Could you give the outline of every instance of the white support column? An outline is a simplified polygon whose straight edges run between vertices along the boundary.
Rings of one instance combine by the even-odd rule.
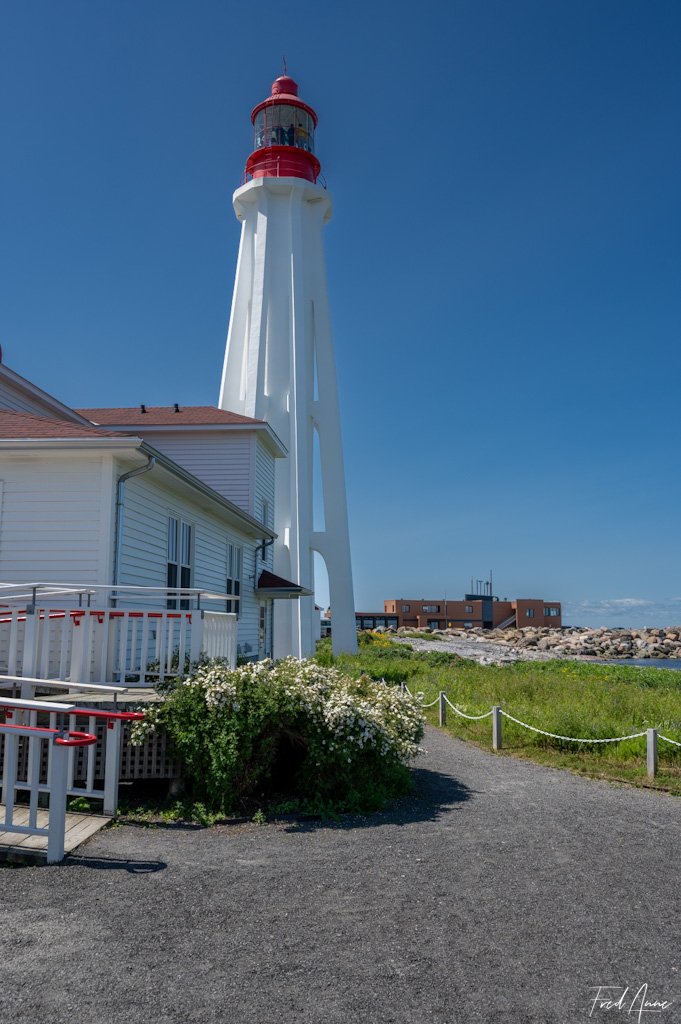
[[[5,824],[9,826],[13,824],[13,812],[15,797],[15,788],[17,773],[17,756],[18,750],[16,733],[6,732],[4,739],[4,754],[2,790],[2,803],[5,808]]]
[[[200,657],[203,645],[204,613],[203,609],[197,609],[192,612],[191,629],[190,654],[190,665],[193,666],[197,663]]]
[[[22,676],[35,678],[37,674],[40,612],[34,606],[26,608],[22,669]],[[20,693],[21,699],[32,699],[35,691],[35,684],[22,683]]]
[[[115,815],[118,801],[121,743],[122,732],[120,719],[106,721],[105,738],[105,766],[103,812],[106,815]]]
[[[66,815],[68,748],[58,744],[52,739],[53,744],[49,785],[50,798],[48,836],[47,863],[59,863],[64,858],[64,850]]]

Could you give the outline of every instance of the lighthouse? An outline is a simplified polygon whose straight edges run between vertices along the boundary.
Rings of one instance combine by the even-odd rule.
[[[321,166],[315,154],[316,112],[299,98],[297,83],[285,74],[274,81],[270,96],[252,110],[253,149],[246,163],[246,182],[233,194],[233,207],[242,228],[219,402],[220,407],[268,422],[287,448],[288,458],[276,460],[275,479],[273,573],[302,589],[303,597],[274,600],[274,657],[306,657],[314,652],[318,622],[314,602],[314,552],[321,554],[328,572],[334,653],[357,651],[343,456],[335,365],[329,310],[322,235],[333,208],[329,193],[318,181]],[[323,501],[323,521],[315,523],[313,506]],[[316,488],[312,480],[318,466],[321,486]]]

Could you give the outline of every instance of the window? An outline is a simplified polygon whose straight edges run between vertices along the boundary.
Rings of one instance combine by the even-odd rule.
[[[425,613],[440,613],[440,605],[423,605],[421,610]]]
[[[544,607],[544,615],[548,617],[558,617],[560,614],[560,608],[556,607]]]
[[[435,629],[440,629],[440,620],[434,619],[428,619],[427,624],[428,628]]]
[[[407,613],[411,611],[411,607],[410,604],[402,604],[401,609],[402,613]]]
[[[226,612],[234,612],[238,616],[240,609],[240,585],[242,573],[243,553],[242,547],[228,541],[227,548],[227,569],[225,589],[225,593],[232,596],[233,599],[226,601]]]
[[[474,609],[472,605],[465,605],[465,613],[472,614]]]
[[[168,516],[167,582],[168,589],[191,586],[193,542],[193,529],[192,525],[174,516]],[[167,604],[168,609],[174,609],[178,608],[187,609],[190,603],[188,598],[168,597]]]
[[[254,121],[254,148],[258,149],[265,146],[280,145],[302,148],[310,152],[314,152],[314,120],[307,112],[298,106],[286,104],[271,104],[259,111]]]
[[[527,618],[531,618],[535,617],[535,610],[532,608],[528,608],[525,610],[525,614]]]

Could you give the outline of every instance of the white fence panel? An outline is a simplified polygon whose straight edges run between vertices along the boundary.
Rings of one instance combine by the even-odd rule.
[[[225,659],[232,668],[236,666],[237,650],[237,616],[232,613],[225,613],[206,611],[201,611],[202,627],[203,625],[200,648],[201,652],[210,658],[218,658]]]
[[[0,809],[0,830],[21,835],[47,837],[47,863],[60,862],[64,855],[68,765],[71,743],[94,743],[96,737],[90,736],[72,740],[72,734],[59,733],[51,729],[38,729],[34,727],[0,723],[0,737],[4,740],[2,754],[2,805]],[[40,771],[41,749],[44,742],[49,743],[49,768],[47,785],[40,786]],[[47,792],[49,796],[49,810],[48,821],[45,825],[39,821],[38,792]],[[24,753],[20,743],[28,744],[27,777],[25,782],[21,781],[18,760]],[[18,804],[16,798],[18,789],[29,791],[29,804]]]

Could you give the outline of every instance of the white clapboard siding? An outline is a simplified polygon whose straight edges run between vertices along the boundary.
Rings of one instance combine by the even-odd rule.
[[[167,543],[168,515],[186,519],[194,528],[193,577],[191,583],[193,587],[224,593],[227,573],[227,542],[243,546],[243,574],[241,584],[241,610],[238,627],[238,644],[242,646],[248,643],[252,651],[257,652],[258,624],[258,604],[253,588],[255,540],[242,534],[232,524],[228,525],[217,510],[214,514],[204,506],[199,506],[164,482],[153,471],[128,481],[125,486],[125,494],[119,582],[123,585],[152,586],[167,586]]]
[[[252,453],[256,434],[247,432],[229,433],[188,432],[184,434],[156,432],[144,429],[145,440],[242,509],[253,515]]]
[[[83,584],[103,582],[100,578],[103,561],[102,545],[110,538],[102,536],[102,457],[80,457],[76,459],[5,458],[0,461],[0,477],[3,482],[3,501],[0,519],[0,581],[52,581],[77,580]]]

